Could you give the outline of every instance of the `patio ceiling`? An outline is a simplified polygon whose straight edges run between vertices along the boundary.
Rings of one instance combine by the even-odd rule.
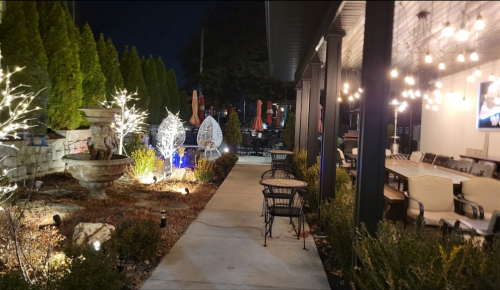
[[[500,57],[500,14],[500,2],[494,1],[396,1],[394,24],[392,64],[398,68],[399,72],[417,74],[420,70],[422,81],[427,82],[440,76],[444,76],[467,69],[473,69]],[[336,2],[338,9],[332,19],[327,19],[327,5],[315,2],[295,1],[278,2],[268,1],[268,37],[271,73],[274,78],[290,81],[297,81],[306,70],[307,66],[301,68],[300,64],[311,59],[315,51],[310,49],[316,46],[320,38],[330,30],[345,31],[342,53],[342,79],[345,79],[346,71],[349,70],[352,85],[359,81],[361,71],[364,37],[365,1],[326,1],[330,4]],[[454,37],[446,38],[440,37],[446,21],[457,31],[462,21],[471,35],[467,41],[460,42]],[[479,12],[486,24],[485,29],[476,34],[474,30],[474,23]],[[321,61],[326,62],[326,40],[317,52]],[[475,50],[479,53],[479,62],[468,62],[470,53]],[[456,57],[460,51],[466,51],[466,61],[462,63],[457,62]],[[429,64],[425,63],[424,58],[428,50],[433,57],[433,63]],[[438,62],[443,62],[447,68],[442,71],[438,69]],[[319,19],[323,21],[330,20],[330,25],[321,27]],[[426,14],[425,18],[416,16]],[[318,35],[317,40],[311,35]]]

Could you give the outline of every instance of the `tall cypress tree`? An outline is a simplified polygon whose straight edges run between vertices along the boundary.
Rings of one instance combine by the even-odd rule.
[[[102,72],[95,42],[94,36],[88,23],[86,23],[83,27],[80,39],[80,63],[83,80],[82,85],[83,91],[82,106],[93,107],[98,107],[100,102],[104,101],[105,93],[105,82],[106,80]]]
[[[70,41],[70,37],[67,32],[72,30],[67,28],[66,14],[61,2],[57,1],[46,1],[44,5],[44,9],[41,22],[42,36],[48,60],[48,71],[52,86],[48,102],[48,124],[50,128],[55,129],[65,128],[74,129],[78,127],[80,123],[80,114],[78,109],[81,105],[81,76],[78,53],[75,53],[75,46]],[[71,38],[76,40],[76,36],[74,33]]]
[[[106,80],[105,83],[105,95],[107,99],[111,99],[111,95],[115,95],[116,90],[124,88],[123,80],[120,69],[120,64],[117,51],[110,38],[105,42],[103,34],[101,34],[98,42],[97,43],[97,50],[99,57],[102,72]]]
[[[170,109],[170,105],[168,95],[167,76],[167,72],[164,63],[161,58],[162,57],[158,57],[157,62],[157,71],[159,86],[160,104],[161,102],[160,108],[161,106],[160,113],[160,118],[163,119],[167,117],[167,111],[164,109],[166,108]]]
[[[183,90],[178,93],[180,105],[180,114],[181,118],[185,121],[189,121],[189,120],[191,116],[191,110],[189,106],[189,97],[186,91],[184,90]]]
[[[159,86],[156,66],[156,62],[151,54],[148,60],[147,60],[143,70],[144,79],[147,87],[149,96],[148,123],[151,124],[160,124],[160,116],[161,102],[159,90]]]
[[[149,97],[146,85],[143,76],[141,66],[141,61],[138,55],[135,45],[130,52],[127,47],[122,57],[121,66],[120,66],[125,87],[129,92],[133,92],[137,91],[138,95],[138,100],[132,102],[135,106],[143,111],[147,110],[149,106]]]
[[[171,109],[169,108],[170,111],[175,113],[179,112],[180,108],[180,105],[178,91],[177,81],[174,70],[170,69],[167,73],[168,96]]]

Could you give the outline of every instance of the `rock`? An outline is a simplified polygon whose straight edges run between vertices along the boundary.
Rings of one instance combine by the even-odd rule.
[[[178,203],[172,203],[167,205],[167,210],[183,210],[191,208],[186,204],[181,202]]]
[[[101,244],[107,241],[111,238],[111,232],[115,230],[114,226],[104,223],[80,223],[75,227],[75,231],[73,235],[73,243],[78,246],[94,244],[93,243],[98,240]]]
[[[196,182],[197,180],[195,176],[194,177],[194,172],[192,171],[187,171],[185,175],[184,176],[184,181],[191,182]]]
[[[135,203],[136,208],[137,207],[146,207],[152,205],[152,201],[145,200],[141,200]]]
[[[186,173],[186,169],[182,168],[183,169],[175,169],[172,174],[168,177],[168,180],[175,180],[182,181]]]
[[[131,194],[131,198],[132,197],[139,199],[142,199],[148,196],[148,194],[146,193],[138,192],[140,193],[135,193]]]
[[[50,190],[46,190],[41,192],[41,193],[48,194],[52,195],[61,196],[69,195],[73,193],[74,192],[69,190],[63,189],[54,189]]]

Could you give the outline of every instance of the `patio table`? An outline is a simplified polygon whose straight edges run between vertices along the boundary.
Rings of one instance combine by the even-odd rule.
[[[272,154],[280,154],[293,155],[293,152],[292,151],[284,150],[270,150],[269,153]]]
[[[303,181],[291,179],[264,179],[266,180],[261,180],[259,183],[264,186],[274,187],[281,188],[287,188],[302,189],[307,187],[307,183]]]

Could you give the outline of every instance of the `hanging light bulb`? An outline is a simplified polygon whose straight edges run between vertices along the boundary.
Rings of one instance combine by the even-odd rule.
[[[424,99],[427,99],[425,100],[429,99],[429,95],[428,94],[424,94]]]
[[[342,91],[346,94],[348,93],[348,89],[346,88]]]
[[[467,81],[471,82],[475,82],[475,78],[473,74],[470,74],[467,79]]]
[[[445,64],[441,62],[440,64],[439,62],[439,66],[438,66],[440,70],[444,70],[445,68]]]
[[[465,60],[464,54],[460,53],[457,58],[458,61],[460,62],[464,62]]]
[[[353,101],[354,99],[351,94],[349,97],[349,101]]]
[[[432,108],[434,111],[438,111],[438,106],[437,105],[433,105]]]
[[[409,76],[405,78],[406,83],[411,84],[409,85],[414,85],[415,82],[413,77],[411,76]]]
[[[392,103],[393,105],[397,105],[400,103],[395,99],[393,99]]]
[[[434,102],[434,100],[430,98],[428,99],[428,103],[432,105]]]
[[[428,63],[432,63],[433,59],[432,60],[432,56],[431,56],[429,51],[427,51],[425,58],[425,62]]]
[[[398,77],[398,73],[397,69],[393,69],[392,71],[391,69],[391,76],[394,78]]]
[[[407,91],[403,91],[402,94],[402,96],[406,98],[407,96],[408,98],[408,94]]]
[[[408,96],[410,96],[413,100],[415,96],[414,97],[414,93],[413,90],[409,89],[411,90],[408,90]]]
[[[449,21],[448,21],[443,25],[445,26],[443,30],[442,31],[441,36],[444,37],[452,37],[454,32]]]
[[[493,73],[489,76],[489,80],[491,81],[495,81],[496,79],[496,78]]]
[[[355,93],[355,98],[359,98],[360,96],[358,92]]]
[[[417,97],[421,97],[421,92],[418,90],[415,91],[415,96]]]
[[[451,92],[447,94],[447,99],[451,101],[452,100],[455,98],[455,94],[453,90]]]
[[[343,101],[342,100],[341,96],[340,98],[339,96],[337,100],[339,101],[337,102],[339,102]]]
[[[358,90],[361,94],[363,91],[363,89],[362,88],[358,88]]]
[[[426,104],[425,108],[429,110],[430,109],[430,105],[428,104]]]
[[[481,72],[480,68],[477,68],[475,72],[475,74],[477,77],[481,77],[482,76],[482,72]]]
[[[469,32],[466,30],[465,25],[466,24],[462,23],[459,30],[456,35],[457,40],[462,41],[466,41],[469,37]]]
[[[481,15],[479,14],[478,13],[475,24],[474,25],[475,30],[483,30],[485,26],[484,21],[482,19]]]
[[[436,87],[438,88],[442,88],[442,83],[439,81],[438,80],[435,84]]]
[[[478,55],[475,51],[471,53],[470,58],[471,61],[478,61]]]
[[[435,98],[435,102],[438,104],[440,104],[442,100],[442,99],[441,95],[437,95]]]
[[[347,82],[344,84],[344,88],[347,89],[349,88],[349,84]]]

